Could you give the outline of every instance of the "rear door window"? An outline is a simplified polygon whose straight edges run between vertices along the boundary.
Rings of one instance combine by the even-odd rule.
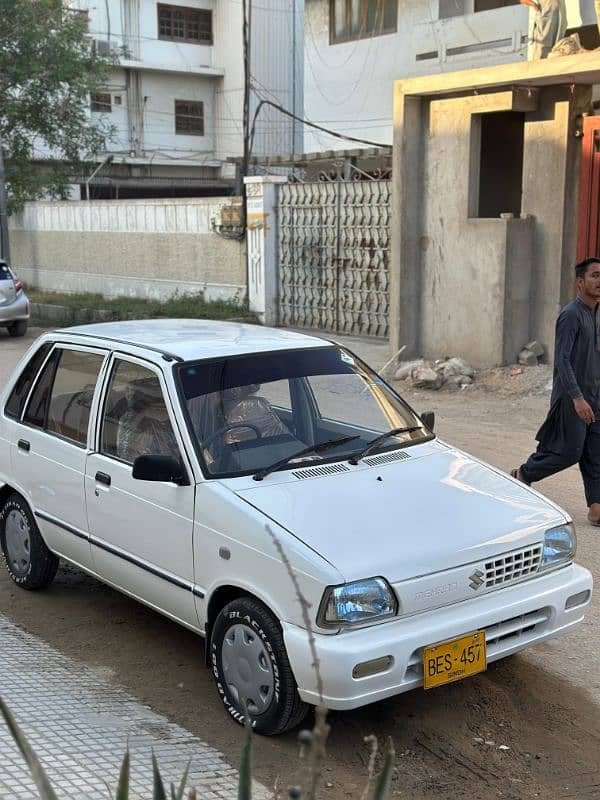
[[[36,351],[29,361],[19,377],[9,397],[5,407],[5,414],[10,417],[16,419],[20,419],[29,391],[38,373],[40,368],[52,346],[52,343],[46,342]],[[2,267],[0,264],[0,279]]]

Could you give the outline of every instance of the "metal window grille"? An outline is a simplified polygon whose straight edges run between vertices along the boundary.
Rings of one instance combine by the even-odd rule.
[[[176,99],[175,104],[175,134],[194,135],[204,136],[204,121],[203,102],[181,101]]]
[[[397,28],[398,0],[330,0],[330,42],[334,43],[366,38],[396,32]]]
[[[177,40],[203,44],[213,44],[212,23],[212,12],[208,10],[158,4],[158,33],[159,39]]]
[[[111,98],[111,93],[92,93],[90,96],[90,108],[92,112],[111,113],[112,109]]]

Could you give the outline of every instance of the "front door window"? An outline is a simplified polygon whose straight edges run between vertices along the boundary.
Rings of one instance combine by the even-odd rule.
[[[179,450],[164,400],[158,376],[150,370],[138,364],[117,359],[113,370],[103,416],[101,442],[101,453],[114,457],[128,464],[132,464],[138,456],[150,454],[168,455],[177,460],[181,460]]]

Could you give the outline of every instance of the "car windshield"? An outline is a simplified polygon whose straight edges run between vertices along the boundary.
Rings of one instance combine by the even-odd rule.
[[[177,376],[189,427],[199,454],[210,477],[232,477],[266,470],[305,449],[338,439],[342,441],[314,452],[309,451],[277,468],[288,468],[327,461],[347,459],[363,450],[375,438],[395,429],[403,430],[382,439],[371,452],[391,449],[415,443],[431,436],[414,412],[374,372],[348,351],[336,346],[245,355],[177,365]]]

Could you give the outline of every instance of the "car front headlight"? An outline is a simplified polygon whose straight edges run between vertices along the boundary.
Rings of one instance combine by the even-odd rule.
[[[576,536],[574,527],[572,523],[565,523],[565,524],[546,531],[544,539],[540,569],[548,569],[573,560],[576,550]]]
[[[341,625],[359,625],[397,615],[398,602],[389,584],[384,578],[377,577],[340,585],[328,587],[325,591],[318,615],[318,624],[322,627],[337,627]]]

